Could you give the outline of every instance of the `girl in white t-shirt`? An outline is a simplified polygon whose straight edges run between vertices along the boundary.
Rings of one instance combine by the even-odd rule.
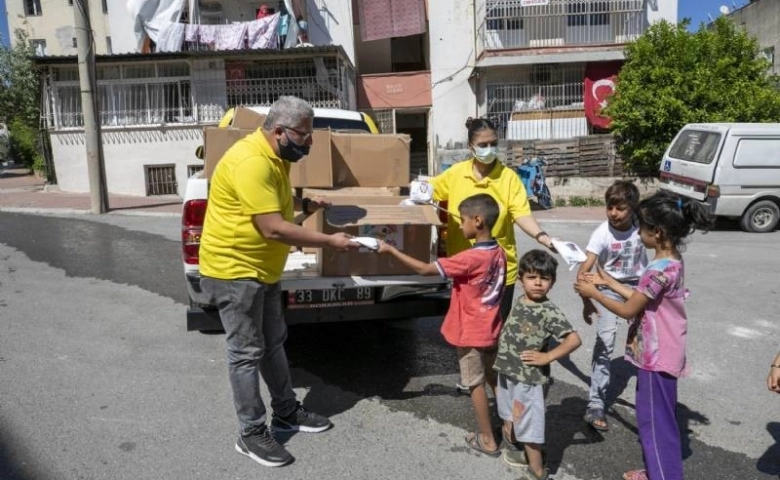
[[[578,278],[591,271],[596,263],[614,278],[627,285],[635,287],[643,270],[647,264],[646,250],[640,238],[638,226],[635,220],[635,210],[639,201],[639,192],[636,186],[629,181],[619,180],[609,187],[605,194],[607,221],[599,225],[592,234],[586,248],[587,258],[579,267]],[[619,317],[601,306],[597,308],[591,299],[583,297],[583,317],[586,323],[592,324],[592,315],[597,314],[597,337],[593,352],[589,399],[584,420],[596,430],[605,431],[609,428],[606,418],[606,395],[610,380],[610,362],[614,349]],[[604,293],[613,294],[609,289]]]

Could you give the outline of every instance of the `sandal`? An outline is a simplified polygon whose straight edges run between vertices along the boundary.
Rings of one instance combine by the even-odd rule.
[[[586,413],[584,417],[584,421],[590,425],[594,429],[601,432],[605,432],[609,430],[609,428],[603,409],[597,408],[591,408],[586,411]]]
[[[637,470],[632,470],[627,472],[623,474],[623,480],[649,480],[646,470],[642,469]]]
[[[541,477],[536,475],[530,467],[518,480],[549,480],[549,472],[547,469],[543,469],[543,474]]]
[[[490,450],[486,449],[482,443],[481,436],[478,432],[472,432],[465,437],[465,441],[469,447],[482,453],[495,458],[501,456],[501,450],[497,446],[495,450]]]

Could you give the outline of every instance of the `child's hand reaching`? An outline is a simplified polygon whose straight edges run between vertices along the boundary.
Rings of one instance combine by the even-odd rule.
[[[547,352],[541,352],[533,350],[526,350],[521,353],[520,357],[522,361],[526,364],[534,366],[544,366],[550,364],[551,360]]]
[[[591,281],[585,278],[589,275],[587,274],[579,277],[577,281],[574,285],[574,290],[585,299],[587,303],[590,303],[589,299],[593,298],[598,292],[596,285]]]
[[[391,252],[397,249],[393,246],[382,240],[378,240],[378,244],[377,253],[393,253]]]

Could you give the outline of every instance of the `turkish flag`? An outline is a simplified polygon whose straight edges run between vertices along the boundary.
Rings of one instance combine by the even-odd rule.
[[[604,129],[608,128],[611,122],[610,118],[601,115],[601,110],[606,107],[609,97],[615,93],[615,88],[617,75],[623,63],[619,61],[608,62],[590,63],[586,65],[584,85],[584,104],[585,114],[590,124],[596,127]]]

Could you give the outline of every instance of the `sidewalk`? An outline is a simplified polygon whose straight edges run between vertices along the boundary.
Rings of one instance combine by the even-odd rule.
[[[46,185],[45,179],[42,179],[22,168],[0,168],[0,211],[31,213],[68,213],[91,214],[91,194],[61,192],[56,186]],[[160,196],[146,197],[109,194],[109,214],[161,216],[180,216],[183,200],[177,196]]]
[[[46,185],[45,180],[29,173],[26,169],[10,167],[6,168],[0,167],[0,211],[30,213],[68,213],[91,214],[91,199],[89,193],[70,193],[58,191],[57,186]],[[160,216],[178,217],[181,213],[182,199],[177,196],[161,196],[145,197],[109,194],[109,214]],[[558,207],[550,210],[534,210],[533,215],[540,222],[577,222],[590,223],[605,221],[604,207]]]

